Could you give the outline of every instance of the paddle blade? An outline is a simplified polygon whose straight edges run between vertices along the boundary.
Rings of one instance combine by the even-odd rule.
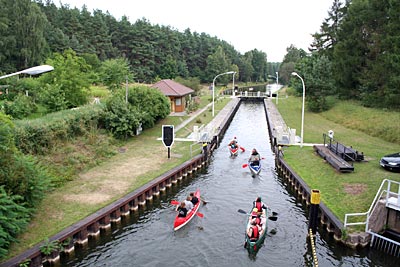
[[[244,152],[245,152],[245,148],[244,147],[240,147],[241,151]]]
[[[242,168],[244,168],[248,167],[248,164],[244,164],[243,163]]]
[[[239,214],[240,213],[247,214],[247,212],[241,209],[238,209]]]
[[[278,214],[278,213],[273,211],[272,214],[273,216],[277,216]]]
[[[171,203],[173,205],[180,205],[180,202],[176,201],[177,200],[172,200]]]
[[[198,212],[195,212],[197,213],[195,214],[201,218],[205,217],[204,216],[202,213]]]
[[[273,221],[277,221],[277,217],[275,216],[271,216],[269,217],[268,218],[268,219]]]

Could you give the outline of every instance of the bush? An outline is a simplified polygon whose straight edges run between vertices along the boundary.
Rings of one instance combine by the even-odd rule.
[[[47,109],[50,112],[54,112],[64,110],[67,108],[67,104],[68,104],[65,97],[65,94],[62,89],[60,85],[56,84],[52,85],[46,84],[42,90],[42,91],[39,98],[39,102],[43,104]]]
[[[16,119],[20,119],[24,118],[33,113],[37,110],[37,108],[30,97],[23,95],[19,95],[15,97],[14,101],[10,102],[11,101],[5,101],[4,106],[5,113],[11,116]]]
[[[138,128],[143,117],[143,114],[139,112],[133,107],[127,104],[121,95],[116,95],[110,99],[107,103],[107,109],[104,116],[105,126],[113,135],[115,137],[121,139],[129,137],[134,136],[136,128]]]
[[[61,140],[68,140],[81,135],[92,129],[92,127],[101,127],[100,123],[104,115],[104,106],[100,105],[89,105],[74,109],[66,110],[50,114],[40,118],[32,120],[23,120],[15,122],[15,135],[16,145],[23,153],[30,154],[44,154]]]
[[[0,184],[4,185],[7,192],[13,195],[17,195],[22,196],[22,201],[29,207],[35,207],[42,199],[45,193],[49,188],[51,178],[46,171],[35,159],[30,156],[27,156],[17,153],[9,158],[7,162],[0,161],[1,170],[0,171]]]
[[[22,198],[19,196],[9,196],[4,188],[4,186],[0,186],[0,259],[4,258],[8,254],[8,249],[11,243],[16,241],[17,235],[27,226],[29,219],[29,210],[22,205],[17,203],[20,203]]]

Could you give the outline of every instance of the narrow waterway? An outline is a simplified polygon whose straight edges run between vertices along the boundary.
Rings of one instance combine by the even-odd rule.
[[[87,247],[75,250],[75,256],[62,260],[61,266],[243,266],[313,266],[311,250],[307,241],[307,213],[301,202],[297,201],[276,173],[274,167],[274,156],[270,147],[263,105],[259,103],[243,103],[239,109],[224,137],[219,148],[214,152],[210,165],[204,173],[181,183],[179,187],[173,186],[150,204],[126,218],[96,239],[91,239]],[[350,250],[337,243],[323,230],[319,230],[316,240],[317,254],[320,266],[398,266],[399,260],[376,251],[367,249],[357,250]],[[256,256],[250,256],[243,247],[246,215],[239,213],[237,209],[250,210],[253,200],[260,195],[273,211],[278,212],[278,221],[269,221],[268,236]],[[175,214],[174,208],[170,203],[171,199],[181,200],[197,188],[201,189],[202,197],[209,203],[200,207],[200,212],[204,214],[204,218],[196,217],[188,225],[176,232],[172,231]],[[261,176],[252,178],[248,169],[241,166],[246,163],[252,148],[257,148],[263,158]],[[237,136],[239,143],[247,150],[234,158],[230,158],[227,144],[233,136]]]

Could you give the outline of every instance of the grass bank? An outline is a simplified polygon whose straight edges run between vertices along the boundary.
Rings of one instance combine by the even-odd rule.
[[[157,177],[168,170],[181,164],[191,158],[190,149],[191,142],[181,142],[175,141],[171,151],[171,158],[167,159],[167,150],[157,138],[161,137],[162,131],[162,125],[178,125],[189,116],[181,117],[170,116],[160,121],[151,129],[145,130],[141,135],[136,136],[125,142],[105,142],[101,144],[114,151],[113,154],[106,153],[110,157],[101,162],[88,161],[85,166],[93,166],[82,171],[73,180],[62,184],[46,196],[39,207],[27,230],[18,237],[19,242],[12,245],[7,259],[18,254],[93,213]],[[194,125],[200,126],[213,120],[210,107],[175,135],[179,137],[186,137]],[[67,144],[60,144],[54,153],[58,155],[66,155],[63,162],[57,156],[57,166],[69,164],[68,154],[71,150],[71,146],[78,147],[85,143],[84,139],[74,140]],[[231,98],[218,98],[215,104],[215,112],[217,113],[229,102]],[[91,155],[87,155],[90,151],[85,150],[80,157],[97,159]],[[196,144],[194,153],[201,153],[201,146]],[[47,165],[51,165],[51,154],[46,157]],[[201,105],[207,105],[209,101],[204,100]],[[201,97],[209,100],[209,95],[205,95]],[[79,153],[76,148],[73,153]]]
[[[290,165],[305,181],[313,189],[319,189],[321,193],[321,199],[342,222],[346,213],[363,212],[368,210],[376,193],[383,179],[390,179],[400,182],[400,173],[389,172],[380,167],[379,160],[384,155],[400,151],[400,143],[398,138],[400,134],[400,114],[396,112],[385,111],[365,108],[354,102],[344,101],[337,103],[331,110],[321,113],[305,112],[304,127],[304,143],[323,143],[322,135],[330,130],[334,130],[334,137],[337,141],[364,153],[366,161],[354,163],[354,173],[342,173],[338,172],[313,151],[313,147],[303,146],[304,147],[294,146],[284,148],[284,158]],[[302,98],[290,96],[285,99],[280,99],[277,106],[288,127],[296,129],[297,135],[300,135]],[[392,143],[386,140],[393,140]]]

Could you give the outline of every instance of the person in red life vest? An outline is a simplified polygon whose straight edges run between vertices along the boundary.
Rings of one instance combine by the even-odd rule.
[[[256,224],[257,225],[261,227],[262,226],[261,215],[258,211],[258,209],[257,208],[253,208],[251,215],[251,219],[250,217],[251,223],[255,222]]]
[[[258,239],[260,235],[260,229],[258,225],[254,222],[252,222],[251,225],[248,230],[247,234],[250,240],[250,241],[254,241],[258,240]]]
[[[237,148],[238,146],[236,136],[230,141],[231,142],[227,145],[233,148]]]
[[[188,210],[186,208],[185,202],[181,202],[179,206],[177,207],[176,211],[178,211],[178,217],[186,217]]]
[[[255,207],[254,207],[251,213],[251,219],[255,219],[258,215],[258,209]]]
[[[253,203],[253,208],[257,208],[258,211],[256,211],[261,213],[262,211],[262,209],[266,209],[269,207],[265,205],[262,201],[261,197],[257,197],[257,198]]]

